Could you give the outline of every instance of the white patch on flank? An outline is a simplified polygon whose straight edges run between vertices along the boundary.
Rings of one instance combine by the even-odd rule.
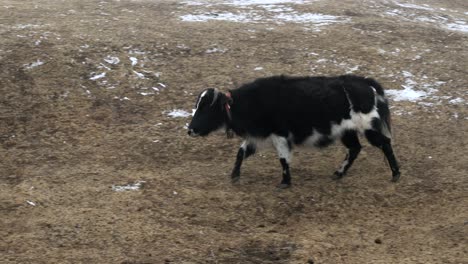
[[[117,192],[130,191],[136,191],[140,189],[143,183],[145,183],[145,181],[137,181],[136,183],[132,184],[125,185],[121,186],[116,185],[112,185],[112,190]]]
[[[184,110],[179,109],[175,109],[169,112],[167,112],[167,115],[174,118],[181,117],[185,117],[183,118],[188,117],[192,115],[188,112]]]
[[[357,113],[353,111],[350,112],[351,119],[344,119],[338,124],[332,124],[331,133],[331,137],[335,139],[341,137],[346,130],[354,130],[362,133],[366,130],[372,129],[372,123],[371,123],[374,118],[380,118],[376,108],[374,107],[372,111],[366,114],[362,113]]]
[[[288,143],[286,138],[274,135],[271,135],[270,137],[272,141],[273,145],[277,151],[280,159],[283,158],[285,159],[287,163],[290,163],[291,159],[291,152],[289,148]]]
[[[107,75],[106,74],[104,71],[104,73],[98,74],[91,77],[90,80],[95,80],[103,78]]]

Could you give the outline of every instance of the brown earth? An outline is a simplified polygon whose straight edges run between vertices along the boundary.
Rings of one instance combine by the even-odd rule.
[[[404,8],[391,1],[315,1],[301,5],[284,5],[302,13],[321,13],[348,18],[345,22],[320,27],[320,32],[311,24],[287,22],[280,24],[269,20],[244,23],[222,21],[184,22],[179,17],[188,14],[208,14],[215,17],[220,13],[256,9],[260,15],[266,10],[256,6],[238,7],[230,5],[187,5],[179,1],[0,0],[0,263],[308,263],[413,263],[468,263],[468,157],[467,120],[468,33],[451,31],[436,23],[415,20],[413,14],[424,16],[438,15],[441,20],[467,20],[467,1],[422,1],[433,10]],[[284,191],[274,188],[280,180],[280,165],[273,150],[266,150],[245,162],[240,185],[231,185],[228,178],[241,139],[228,140],[220,133],[204,139],[188,138],[184,127],[190,118],[169,118],[168,111],[176,109],[190,110],[200,89],[213,86],[225,90],[258,77],[276,74],[305,75],[340,75],[356,64],[355,74],[373,76],[389,89],[400,89],[407,81],[401,72],[411,72],[418,85],[442,82],[431,95],[420,102],[392,101],[395,149],[402,166],[402,179],[396,184],[390,182],[391,175],[381,153],[367,144],[347,177],[338,182],[331,181],[331,174],[344,158],[345,149],[338,144],[321,151],[297,149],[292,165],[293,187]],[[143,180],[141,190],[117,192],[111,186],[133,184]],[[120,58],[118,65],[103,61],[109,56]],[[403,10],[400,16],[385,15],[388,10]],[[89,79],[105,72],[107,76],[94,80]],[[130,56],[139,60],[132,67]],[[461,103],[450,102],[461,97]]]

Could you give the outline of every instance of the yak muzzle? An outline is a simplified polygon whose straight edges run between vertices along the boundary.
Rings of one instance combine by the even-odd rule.
[[[194,129],[189,129],[188,131],[188,135],[192,137],[196,137],[200,135],[193,130]]]

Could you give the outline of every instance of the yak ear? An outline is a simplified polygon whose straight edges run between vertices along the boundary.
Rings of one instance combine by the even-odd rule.
[[[232,98],[223,93],[220,93],[219,96],[219,102],[222,108],[224,108],[226,104],[227,104],[231,105],[233,102]]]

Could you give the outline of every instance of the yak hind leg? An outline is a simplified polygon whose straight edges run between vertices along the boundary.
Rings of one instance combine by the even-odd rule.
[[[352,165],[354,161],[357,157],[362,147],[359,141],[356,131],[347,131],[343,136],[341,139],[342,142],[348,150],[348,152],[345,159],[340,167],[334,174],[334,179],[338,180],[345,176],[348,170]]]
[[[394,154],[393,149],[391,143],[391,139],[387,137],[381,133],[374,130],[366,130],[365,135],[367,139],[372,145],[377,147],[381,149],[385,156],[390,166],[392,173],[392,181],[397,182],[400,177],[400,171],[398,162]]]

